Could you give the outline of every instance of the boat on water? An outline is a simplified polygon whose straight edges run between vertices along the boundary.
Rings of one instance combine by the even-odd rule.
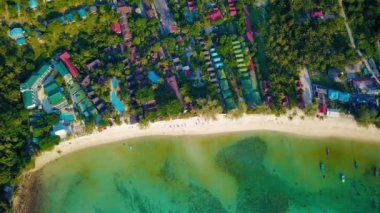
[[[354,164],[354,168],[357,169],[358,167],[358,163],[355,159]]]
[[[343,184],[345,181],[345,175],[344,174],[340,174],[340,179]]]
[[[320,169],[323,173],[325,170],[325,164],[322,162],[320,162]]]
[[[326,148],[326,155],[329,156],[330,152],[330,150],[327,146]]]

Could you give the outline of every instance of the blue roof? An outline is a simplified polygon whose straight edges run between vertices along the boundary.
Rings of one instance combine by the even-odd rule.
[[[64,16],[59,16],[61,17],[57,18],[57,20],[63,23],[65,21]]]
[[[151,82],[156,84],[159,83],[160,79],[158,75],[153,71],[149,71],[148,76],[148,78]]]
[[[37,8],[38,4],[38,1],[36,0],[29,0],[29,3],[28,4],[31,9],[33,9]]]
[[[67,15],[66,13],[66,18],[67,22],[73,22],[73,14],[72,13],[68,13]]]
[[[19,37],[23,37],[24,32],[22,28],[16,27],[18,28],[14,28],[9,31],[9,36],[14,39],[18,38]]]
[[[18,45],[22,45],[26,44],[26,39],[23,37],[18,39],[17,38],[16,42]]]
[[[81,19],[84,19],[86,16],[86,10],[82,8],[83,9],[80,9],[77,11]]]

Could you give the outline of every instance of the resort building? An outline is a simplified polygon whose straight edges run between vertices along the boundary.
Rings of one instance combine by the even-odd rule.
[[[52,107],[59,110],[67,106],[67,101],[62,91],[62,87],[61,89],[55,82],[53,82],[49,84],[44,86],[44,92],[47,97],[49,102]]]
[[[54,70],[64,78],[66,84],[67,84],[72,80],[72,76],[69,72],[67,68],[65,66],[61,60],[59,63],[58,61],[58,63],[54,65]]]
[[[38,105],[37,96],[37,91],[40,87],[45,79],[48,77],[52,70],[52,67],[48,64],[43,64],[39,69],[38,71],[34,73],[28,78],[26,82],[22,83],[20,86],[20,90],[23,94],[24,107],[28,109],[32,109],[36,107]]]
[[[80,74],[79,73],[77,69],[72,63],[70,59],[70,55],[67,51],[63,53],[59,56],[59,57],[68,69],[73,77],[75,78],[76,77]]]
[[[249,107],[253,107],[254,105],[258,105],[261,103],[261,99],[258,87],[256,76],[254,72],[250,72],[248,68],[248,66],[245,60],[246,56],[243,50],[243,44],[241,43],[237,40],[236,40],[234,41],[233,42],[233,50],[235,55],[235,59],[238,65],[238,71],[241,84],[243,90],[244,98],[246,103]],[[254,86],[255,88],[252,87]]]
[[[217,9],[216,7],[209,13],[208,14],[208,18],[212,21],[216,21],[221,19],[222,17],[222,15],[218,7]]]
[[[232,109],[236,108],[236,105],[233,96],[233,94],[229,86],[229,85],[224,69],[224,65],[222,61],[215,48],[211,48],[210,51],[212,60],[211,60],[215,70],[216,70],[216,75],[218,79],[219,86],[221,95],[222,95],[225,105],[226,109]]]
[[[131,40],[132,36],[130,29],[128,25],[128,21],[126,15],[127,13],[131,13],[133,8],[125,6],[121,6],[120,8],[119,6],[117,10],[119,18],[119,22],[121,29],[122,34],[124,39],[124,42],[128,42]]]
[[[36,10],[38,6],[38,1],[36,0],[29,0],[28,4],[29,8],[30,8],[34,10]]]
[[[82,8],[77,11],[77,12],[79,16],[81,19],[85,19],[87,17],[87,13],[86,9]]]

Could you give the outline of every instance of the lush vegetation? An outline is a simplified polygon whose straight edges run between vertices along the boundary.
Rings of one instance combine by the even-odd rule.
[[[8,0],[0,2],[0,29],[0,188],[9,183],[14,183],[21,170],[27,165],[36,150],[49,150],[59,143],[59,138],[50,135],[51,128],[59,119],[58,115],[40,113],[40,110],[28,111],[23,108],[19,85],[44,62],[55,58],[57,53],[67,49],[70,53],[73,62],[80,72],[79,81],[89,76],[92,88],[98,97],[106,103],[107,111],[97,118],[85,118],[80,113],[75,119],[85,121],[84,133],[91,133],[97,127],[100,131],[106,126],[130,121],[132,117],[136,118],[142,127],[147,127],[152,121],[196,115],[215,120],[217,114],[224,112],[231,118],[239,118],[245,113],[284,113],[283,98],[289,97],[290,108],[298,105],[299,95],[302,91],[297,91],[295,82],[299,79],[299,70],[304,67],[317,74],[322,83],[327,69],[332,67],[342,69],[347,63],[354,62],[358,59],[354,49],[349,46],[349,41],[337,0],[305,1],[301,0],[291,1],[271,0],[268,7],[255,7],[251,1],[236,1],[237,15],[233,17],[228,14],[229,7],[225,1],[214,1],[224,15],[219,21],[210,21],[206,16],[212,9],[205,0],[196,1],[196,10],[192,14],[188,9],[187,0],[169,0],[169,6],[179,30],[174,34],[161,34],[159,19],[148,19],[142,14],[135,13],[126,15],[132,35],[131,46],[122,50],[116,46],[123,43],[123,38],[111,31],[110,24],[118,22],[117,12],[108,4],[100,5],[96,15],[90,14],[82,21],[75,12],[83,4],[93,4],[92,0],[75,1],[57,0],[48,4],[42,4],[37,11],[28,10],[27,1],[22,1],[20,15],[16,9],[16,1]],[[344,2],[348,17],[360,49],[379,62],[379,0],[349,0]],[[250,107],[245,104],[236,62],[232,42],[236,40],[240,41],[245,51],[244,62],[247,66],[250,58],[254,60],[260,91],[264,81],[270,81],[270,90],[265,93],[261,91],[264,100],[270,96],[273,103]],[[225,65],[226,76],[233,98],[238,105],[235,110],[227,111],[223,106],[223,102],[218,85],[212,84],[210,74],[207,70],[206,58],[203,52],[215,46]],[[354,114],[360,124],[367,126],[372,123],[380,126],[380,114],[377,108],[364,106],[332,104]],[[110,87],[109,80],[114,77],[119,80],[118,97],[126,106],[126,113],[118,113],[110,102]],[[27,45],[20,47],[6,36],[10,25],[18,25],[27,31]],[[246,29],[243,8],[244,4],[248,6],[255,38],[253,43],[247,42],[245,37]],[[177,80],[181,101],[167,84],[168,69],[173,73]],[[57,19],[68,12],[74,13],[74,23],[62,23]],[[323,9],[326,19],[310,18],[310,12]],[[153,71],[159,76],[159,82],[153,83],[146,78],[149,71]],[[85,65],[97,59],[101,62],[94,70],[88,71]],[[305,109],[307,115],[313,116],[317,110],[317,103],[313,104]],[[349,90],[349,86],[328,82],[328,87]],[[188,66],[192,75],[188,76],[177,65]],[[134,0],[129,2],[130,6],[139,7],[140,1]],[[63,79],[58,77],[56,81],[61,87],[65,87]],[[42,41],[36,38],[37,31],[41,32]],[[33,143],[32,138],[38,138],[40,143]],[[0,204],[0,211],[7,206]]]
[[[354,32],[354,37],[360,50],[362,50],[364,54],[375,59],[378,64],[380,63],[380,18],[380,0],[347,0],[343,1],[344,5],[349,21],[351,27]]]

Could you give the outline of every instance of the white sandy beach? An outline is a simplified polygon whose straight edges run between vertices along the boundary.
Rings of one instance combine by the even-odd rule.
[[[136,125],[129,125],[125,124],[109,128],[102,132],[93,133],[93,134],[76,138],[62,142],[51,151],[42,153],[42,155],[37,157],[35,163],[35,167],[31,172],[38,170],[48,163],[55,160],[64,155],[73,152],[95,146],[143,136],[166,135],[201,135],[221,133],[260,130],[268,130],[317,137],[334,137],[355,139],[363,141],[374,142],[380,143],[380,129],[373,127],[368,128],[358,127],[354,120],[350,118],[326,118],[322,120],[307,118],[303,120],[298,116],[290,120],[284,116],[278,117],[271,115],[246,115],[242,118],[235,120],[228,119],[223,115],[219,115],[217,121],[207,121],[203,118],[199,117],[195,117],[187,119],[181,119],[151,123],[148,129],[141,129]]]

